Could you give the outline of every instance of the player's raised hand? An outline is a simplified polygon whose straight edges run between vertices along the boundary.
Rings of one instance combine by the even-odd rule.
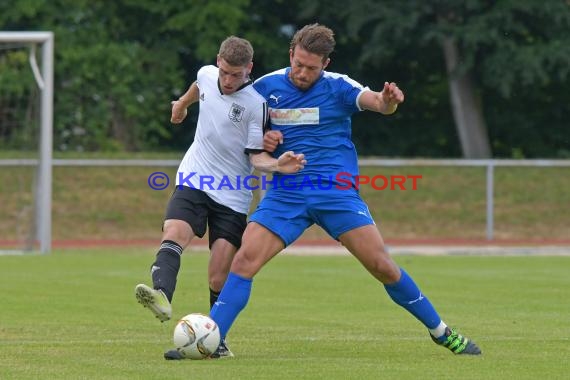
[[[265,151],[270,152],[274,152],[278,144],[282,144],[283,142],[283,136],[281,132],[282,131],[273,130],[269,130],[264,134],[263,143],[263,147]]]
[[[277,166],[277,171],[284,173],[295,173],[304,168],[304,166],[307,162],[304,157],[304,154],[296,154],[291,151],[287,151],[281,155],[278,159]]]
[[[384,87],[381,93],[383,101],[387,106],[394,106],[403,102],[404,100],[404,95],[403,93],[394,82],[385,82]]]
[[[187,108],[182,102],[178,100],[179,101],[173,101],[171,102],[172,108],[171,119],[171,123],[175,124],[179,124],[180,123],[186,118],[187,114]]]

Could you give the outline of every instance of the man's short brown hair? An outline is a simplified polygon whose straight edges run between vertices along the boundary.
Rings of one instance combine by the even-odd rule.
[[[253,61],[253,56],[254,52],[251,43],[247,40],[234,36],[229,36],[221,43],[218,55],[226,61],[230,66],[246,66]]]
[[[309,52],[323,57],[324,62],[334,50],[335,44],[334,34],[332,30],[326,26],[317,23],[313,24],[307,25],[296,32],[291,41],[290,48],[293,52],[296,46],[298,46]]]

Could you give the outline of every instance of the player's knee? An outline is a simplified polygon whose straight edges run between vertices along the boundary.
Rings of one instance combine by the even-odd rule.
[[[395,282],[399,281],[401,275],[399,269],[396,265],[392,265],[387,267],[386,268],[383,272],[383,277],[381,280],[382,283],[387,284],[395,283]]]
[[[390,256],[386,254],[387,255],[380,255],[374,258],[374,260],[370,261],[367,266],[367,270],[375,277],[380,281],[385,284],[397,282],[400,276],[400,272],[399,268],[396,263],[392,260]]]
[[[210,277],[209,281],[209,285],[210,289],[211,289],[218,292],[222,289],[224,284],[227,277],[228,276],[217,275],[217,274]]]
[[[234,273],[247,278],[252,278],[256,274],[259,269],[254,256],[249,254],[244,250],[240,250],[234,258],[232,263],[231,270]]]
[[[163,233],[162,240],[169,240],[174,241],[184,248],[189,244],[193,236],[191,228],[185,222],[179,221],[167,221],[164,225],[163,229]]]

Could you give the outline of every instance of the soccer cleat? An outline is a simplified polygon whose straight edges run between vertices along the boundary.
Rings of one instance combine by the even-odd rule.
[[[185,359],[178,350],[174,349],[167,351],[164,354],[164,358],[167,360],[180,360]]]
[[[446,328],[445,335],[440,338],[439,339],[430,334],[433,341],[437,344],[445,347],[452,351],[455,354],[480,355],[481,351],[479,347],[471,340],[465,337],[460,334],[454,329]]]
[[[234,355],[228,347],[224,339],[222,339],[216,351],[210,355],[210,358],[216,359],[223,358],[234,357]]]
[[[172,310],[171,304],[165,294],[160,290],[155,290],[144,284],[140,284],[135,287],[135,295],[139,303],[143,305],[146,308],[150,309],[153,314],[162,322],[169,320],[171,318]]]
[[[222,340],[216,351],[207,358],[216,359],[234,357],[234,355],[229,349],[226,344],[225,340]],[[165,352],[163,357],[167,360],[183,360],[185,359],[179,351],[175,349],[170,350]]]

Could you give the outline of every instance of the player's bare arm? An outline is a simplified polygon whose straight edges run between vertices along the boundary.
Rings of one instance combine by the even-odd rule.
[[[263,145],[264,150],[268,152],[274,152],[278,144],[282,144],[283,142],[283,136],[281,132],[282,131],[273,130],[269,130],[264,134]]]
[[[385,82],[383,90],[381,92],[371,91],[367,91],[363,92],[359,99],[359,106],[363,109],[369,110],[387,115],[394,113],[396,110],[398,105],[404,101],[404,95],[403,93],[394,82],[389,83]]]
[[[273,158],[266,152],[250,154],[250,160],[255,169],[264,172],[277,172],[289,174],[295,173],[304,168],[306,161],[303,154],[296,154],[290,150],[281,155],[278,159]]]
[[[192,104],[198,101],[199,97],[199,89],[195,80],[186,92],[177,100],[171,102],[172,107],[171,122],[175,124],[179,124],[186,118],[187,114],[187,108]]]

